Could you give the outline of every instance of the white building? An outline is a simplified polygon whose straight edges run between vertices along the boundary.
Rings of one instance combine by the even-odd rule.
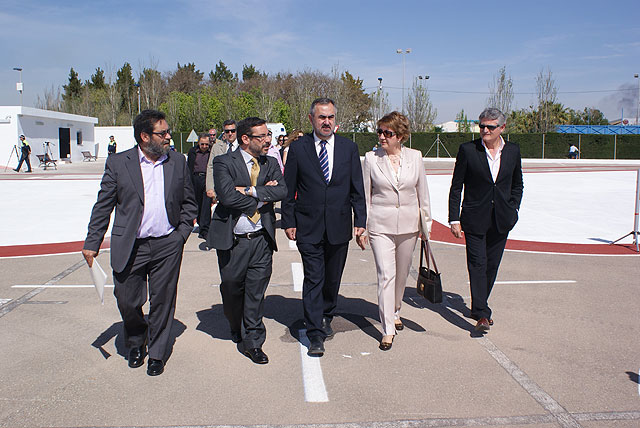
[[[435,125],[442,128],[444,132],[458,132],[458,120],[453,120],[455,121],[450,121]],[[478,120],[468,120],[470,127],[472,133],[479,133]]]
[[[106,158],[108,154],[107,148],[110,136],[114,136],[114,140],[116,141],[116,148],[117,152],[121,152],[131,148],[137,144],[134,137],[133,126],[106,126],[102,127],[96,126],[94,131],[95,133],[95,154],[100,158]]]
[[[0,162],[4,163],[8,160],[9,165],[16,167],[17,163],[15,157],[12,153],[14,146],[18,146],[18,155],[20,154],[19,135],[23,134],[31,147],[31,163],[33,167],[38,167],[38,162],[36,156],[50,150],[50,157],[57,160],[83,161],[82,151],[88,151],[94,155],[94,127],[98,122],[97,118],[19,106],[0,106],[0,157]],[[50,142],[46,150],[46,142]]]

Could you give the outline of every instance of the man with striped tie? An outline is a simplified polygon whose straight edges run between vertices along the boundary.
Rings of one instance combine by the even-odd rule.
[[[340,283],[347,256],[349,242],[352,238],[352,229],[357,239],[365,232],[366,210],[361,165],[357,146],[353,141],[335,134],[337,109],[334,101],[328,98],[317,98],[311,105],[309,119],[313,128],[313,133],[305,135],[290,145],[284,175],[288,193],[282,204],[282,226],[288,238],[295,241],[302,258],[304,272],[303,291],[303,307],[309,345],[308,354],[321,357],[324,353],[324,340],[334,334],[330,323],[335,316]]]

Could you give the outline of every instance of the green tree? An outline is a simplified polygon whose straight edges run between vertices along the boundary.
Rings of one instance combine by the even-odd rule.
[[[457,128],[458,132],[467,133],[471,132],[471,125],[463,108],[461,110],[456,116]]]
[[[91,79],[87,86],[91,89],[98,90],[102,90],[106,89],[105,76],[104,71],[99,67],[97,67],[95,73],[91,75]]]
[[[64,92],[62,95],[63,100],[66,103],[67,111],[70,112],[69,108],[73,109],[73,105],[74,101],[78,100],[82,94],[83,86],[81,82],[78,77],[78,73],[72,67],[70,70],[68,84],[63,86]]]
[[[175,72],[171,74],[168,80],[168,87],[170,92],[177,91],[187,93],[193,93],[197,91],[203,79],[204,73],[196,69],[194,63],[189,63],[182,66],[177,62],[177,68]]]
[[[209,77],[210,81],[213,83],[230,82],[234,82],[234,76],[233,74],[222,61],[221,59],[216,66],[214,71],[210,72]]]
[[[131,65],[127,62],[125,62],[121,69],[117,71],[117,76],[116,85],[121,99],[121,103],[119,115],[118,115],[122,124],[127,123],[131,125],[133,121],[135,101],[137,92],[135,86],[135,81],[133,77]]]
[[[252,65],[245,65],[247,64],[243,65],[242,74],[242,80],[246,82],[247,81],[257,76],[259,76],[262,74]]]

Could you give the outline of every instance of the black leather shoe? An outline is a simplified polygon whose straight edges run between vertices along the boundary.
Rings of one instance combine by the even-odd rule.
[[[149,358],[148,364],[147,373],[150,376],[157,376],[163,373],[164,369],[164,362],[161,360]]]
[[[242,340],[241,334],[240,333],[235,331],[231,331],[231,339],[233,343],[240,343]]]
[[[334,336],[334,332],[331,326],[331,321],[327,318],[323,318],[322,321],[321,327],[324,332],[326,337],[332,337]]]
[[[322,357],[325,351],[324,344],[324,339],[319,336],[309,338],[310,343],[307,354],[310,356],[315,356]]]
[[[252,348],[244,351],[244,355],[250,358],[254,363],[259,364],[266,364],[269,362],[268,357],[262,350],[261,348]]]
[[[128,363],[129,367],[133,368],[137,368],[143,365],[146,353],[145,351],[146,345],[141,345],[143,346],[135,347],[131,348],[128,355]]]

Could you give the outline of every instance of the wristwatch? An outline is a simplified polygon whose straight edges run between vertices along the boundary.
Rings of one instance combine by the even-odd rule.
[[[251,196],[251,186],[246,186],[244,190],[244,194],[247,196]]]

